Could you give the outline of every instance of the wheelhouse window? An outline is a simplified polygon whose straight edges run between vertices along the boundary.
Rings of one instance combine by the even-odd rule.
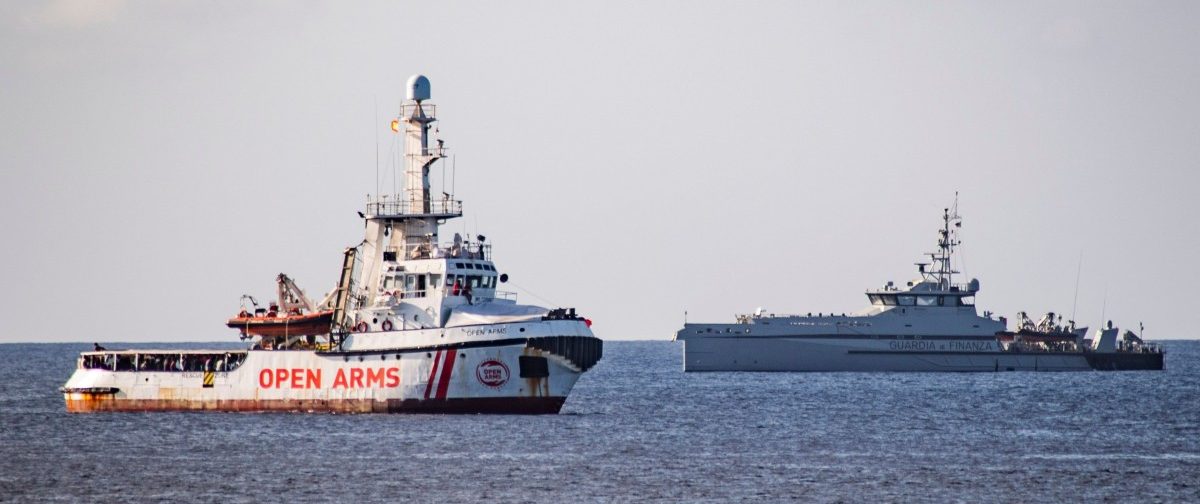
[[[879,295],[884,305],[893,306],[897,305],[897,300],[895,295]]]
[[[899,305],[904,306],[913,306],[915,303],[915,296],[909,295],[899,295],[898,300]]]
[[[939,297],[935,296],[922,295],[917,297],[917,306],[933,306],[938,303],[938,298]]]
[[[878,305],[882,304],[882,302],[879,295],[877,294],[868,294],[868,296],[872,305]]]

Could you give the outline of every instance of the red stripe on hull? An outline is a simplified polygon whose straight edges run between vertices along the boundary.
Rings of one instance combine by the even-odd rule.
[[[374,400],[368,399],[322,400],[212,400],[206,401],[151,399],[140,400],[128,399],[114,399],[110,394],[87,399],[66,399],[66,410],[73,413],[106,412],[144,412],[159,411],[163,412],[194,411],[257,412],[425,413],[500,414],[554,414],[559,412],[566,397],[511,397],[489,398],[463,398],[432,400],[406,399]]]
[[[454,362],[458,352],[452,349],[445,352],[446,356],[445,361],[442,367],[442,373],[437,392],[437,399],[446,399],[449,382],[452,375]]]
[[[429,400],[434,384],[434,380],[437,375],[438,366],[442,352],[442,350],[438,350],[433,359],[433,363],[427,384],[424,394],[424,399]]]

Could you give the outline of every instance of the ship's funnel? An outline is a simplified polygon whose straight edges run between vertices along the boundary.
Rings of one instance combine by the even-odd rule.
[[[430,81],[423,75],[417,74],[409,78],[407,82],[407,93],[406,95],[408,100],[421,101],[430,99],[431,95],[430,88]]]

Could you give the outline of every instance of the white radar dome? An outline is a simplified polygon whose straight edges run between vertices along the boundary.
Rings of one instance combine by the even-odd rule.
[[[430,87],[430,81],[423,75],[417,74],[409,78],[407,82],[407,99],[418,101],[427,100],[431,98]]]

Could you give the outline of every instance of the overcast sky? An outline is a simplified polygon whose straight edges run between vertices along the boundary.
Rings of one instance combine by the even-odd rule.
[[[271,298],[276,274],[285,271],[316,298],[335,284],[342,250],[363,238],[357,212],[375,184],[377,134],[385,173],[394,138],[386,128],[412,73],[430,77],[442,137],[456,155],[455,185],[467,216],[443,229],[488,235],[499,267],[525,302],[578,307],[605,339],[669,338],[684,320],[727,322],[762,305],[768,312],[850,312],[866,305],[864,290],[915,276],[914,262],[933,248],[942,209],[960,195],[966,275],[981,279],[980,307],[1012,318],[1018,310],[1072,312],[1079,277],[1076,319],[1095,328],[1104,316],[1127,328],[1144,321],[1148,338],[1198,338],[1191,304],[1200,281],[1200,2],[477,2],[9,2],[0,3],[0,273],[0,342],[233,340],[237,334],[223,326],[245,292]]]

